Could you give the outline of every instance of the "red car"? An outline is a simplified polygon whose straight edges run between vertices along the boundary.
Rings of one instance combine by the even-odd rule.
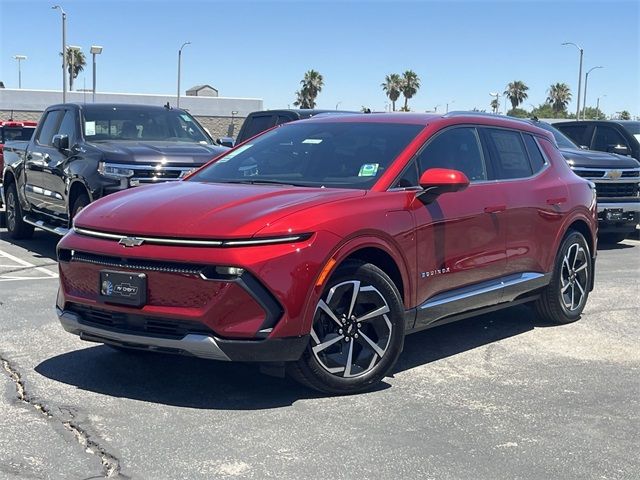
[[[455,113],[446,115],[390,114],[328,116],[291,123],[270,130],[225,153],[183,181],[138,188],[104,197],[84,209],[58,247],[60,284],[56,310],[63,327],[83,339],[112,345],[120,349],[140,349],[187,354],[218,360],[265,362],[275,373],[287,373],[312,388],[331,393],[353,393],[370,387],[390,372],[402,350],[405,334],[519,303],[531,303],[540,319],[563,324],[579,319],[594,281],[597,217],[594,186],[572,173],[549,133],[525,122],[493,116]]]

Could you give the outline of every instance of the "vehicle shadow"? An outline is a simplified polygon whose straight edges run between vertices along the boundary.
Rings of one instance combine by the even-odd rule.
[[[634,248],[636,247],[636,245],[625,243],[608,243],[598,242],[598,248],[596,248],[600,251],[617,250],[621,250],[625,249]]]
[[[25,240],[17,240],[10,238],[6,229],[0,229],[0,240],[20,247],[32,253],[35,258],[49,259],[55,261],[57,260],[56,251],[56,245],[60,239],[57,235],[36,229],[32,238]]]
[[[34,369],[40,374],[50,379],[74,386],[80,389],[107,395],[175,406],[204,409],[235,410],[269,409],[291,405],[298,400],[324,396],[301,386],[289,378],[283,379],[262,375],[256,365],[219,362],[187,357],[145,353],[123,353],[101,345],[66,353],[43,361]],[[403,354],[393,372],[396,373],[433,362],[546,325],[536,322],[534,314],[527,307],[517,306],[510,309],[469,319],[418,333],[407,337]],[[383,390],[391,386],[383,381],[375,390]]]

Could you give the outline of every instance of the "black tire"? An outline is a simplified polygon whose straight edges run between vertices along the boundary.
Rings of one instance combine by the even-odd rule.
[[[599,241],[604,244],[615,244],[620,242],[626,239],[630,234],[628,231],[623,233],[604,233],[599,235]]]
[[[392,280],[379,267],[359,261],[348,261],[339,267],[327,284],[314,314],[310,343],[299,360],[288,365],[288,373],[296,380],[306,386],[322,392],[334,394],[350,394],[367,390],[382,380],[394,366],[403,347],[404,337],[404,309],[397,289]],[[377,315],[367,317],[373,311],[380,311]],[[327,345],[320,350],[316,347]]]
[[[6,191],[6,210],[5,214],[6,218],[6,226],[9,236],[14,239],[24,239],[31,238],[34,232],[34,227],[23,220],[23,212],[20,203],[15,183],[10,183]]]
[[[80,211],[87,206],[90,202],[88,195],[82,194],[77,197],[73,204],[71,211],[71,220],[73,220]]]
[[[569,230],[562,242],[555,263],[551,281],[543,291],[541,297],[534,302],[534,307],[539,317],[548,322],[556,324],[565,324],[573,322],[579,319],[587,301],[593,273],[592,264],[592,259],[589,247],[583,235],[577,231]]]

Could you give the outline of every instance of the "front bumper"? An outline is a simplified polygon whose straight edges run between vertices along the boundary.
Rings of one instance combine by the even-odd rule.
[[[257,362],[277,362],[294,361],[300,358],[309,341],[309,335],[297,337],[256,340],[236,340],[222,339],[212,335],[198,334],[188,334],[179,339],[156,336],[136,334],[88,325],[83,317],[77,313],[56,308],[58,317],[64,329],[70,333],[80,336],[83,340],[114,345],[124,347],[169,353],[186,354],[201,358],[224,361]]]
[[[635,230],[636,225],[640,224],[640,202],[604,202],[598,204],[599,233],[616,233],[631,232]]]

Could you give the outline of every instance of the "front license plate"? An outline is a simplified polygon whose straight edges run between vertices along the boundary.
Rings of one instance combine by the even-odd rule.
[[[146,303],[147,293],[147,286],[146,275],[142,273],[133,273],[109,271],[104,270],[100,272],[100,281],[99,286],[100,298],[103,302],[108,303],[120,304],[139,307]]]
[[[605,218],[609,220],[619,220],[623,219],[623,210],[621,209],[609,209],[605,210]]]

